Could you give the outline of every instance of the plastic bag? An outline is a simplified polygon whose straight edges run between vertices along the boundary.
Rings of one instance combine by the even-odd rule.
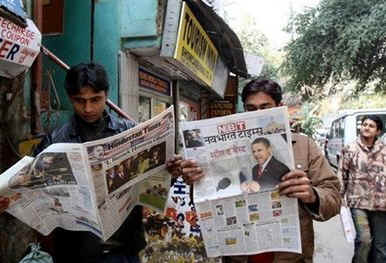
[[[53,263],[53,259],[52,258],[48,253],[41,250],[40,249],[40,245],[37,243],[31,243],[30,245],[30,249],[31,251],[18,263]]]
[[[351,243],[354,243],[356,235],[356,231],[354,223],[352,217],[351,213],[350,208],[345,206],[341,206],[340,213],[340,217],[342,224],[343,229],[346,240]]]

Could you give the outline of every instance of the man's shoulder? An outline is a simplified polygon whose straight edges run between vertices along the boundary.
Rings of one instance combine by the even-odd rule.
[[[360,150],[360,147],[358,139],[356,139],[356,140],[344,146],[342,150],[346,152],[349,152],[356,151]]]
[[[109,114],[110,121],[109,126],[111,128],[119,132],[121,132],[129,129],[135,126],[136,124],[134,121],[117,117],[111,114]]]
[[[306,142],[311,139],[310,138],[308,135],[301,133],[292,133],[292,135],[291,136],[293,141],[297,142],[299,141],[300,143],[305,142]]]
[[[55,129],[46,135],[33,151],[33,156],[35,156],[49,146],[54,143],[76,142],[77,142],[77,137],[71,136],[73,132],[73,127],[71,121],[67,122],[61,126]]]
[[[309,149],[310,143],[312,141],[308,135],[297,133],[292,133],[291,139],[292,137],[292,143],[294,152],[301,151],[302,151],[306,148]]]
[[[50,136],[52,143],[69,142],[73,142],[73,140],[70,135],[73,134],[74,129],[73,125],[71,121],[68,121],[61,126],[55,129],[51,132],[49,136]]]

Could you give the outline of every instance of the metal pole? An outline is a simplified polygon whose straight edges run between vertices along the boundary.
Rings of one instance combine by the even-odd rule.
[[[31,133],[35,135],[41,133],[42,127],[40,119],[41,107],[41,101],[42,77],[42,56],[39,54],[35,60],[32,67],[31,82]],[[42,30],[43,18],[43,11],[42,0],[35,0],[33,13],[35,22],[39,30]]]

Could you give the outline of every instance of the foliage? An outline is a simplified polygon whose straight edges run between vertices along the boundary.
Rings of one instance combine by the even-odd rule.
[[[370,95],[365,95],[353,97],[348,100],[345,101],[341,104],[340,109],[360,109],[381,108],[386,108],[386,94],[372,94]]]
[[[313,104],[309,103],[305,103],[302,105],[301,112],[301,119],[299,120],[301,129],[302,132],[312,137],[315,133],[317,128],[318,128],[322,125],[322,121],[315,113],[315,107]]]
[[[245,14],[242,18],[241,24],[239,27],[235,27],[234,30],[239,38],[243,48],[243,51],[250,54],[262,57],[264,58],[264,64],[260,76],[263,77],[277,80],[279,77],[279,66],[281,63],[281,55],[275,52],[271,47],[268,38],[261,31],[254,18],[249,14]]]
[[[287,56],[283,66],[283,72],[290,77],[286,87],[294,91],[302,91],[306,99],[315,99],[333,94],[337,91],[337,84],[347,80],[357,80],[356,85],[352,92],[356,94],[370,87],[377,91],[386,89],[386,0],[321,0],[319,5],[293,17],[288,28],[293,28],[296,37],[285,48]],[[324,88],[327,83],[329,88]]]

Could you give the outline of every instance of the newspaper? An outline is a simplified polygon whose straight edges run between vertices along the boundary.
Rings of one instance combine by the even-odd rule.
[[[281,177],[290,170],[294,168],[294,162],[288,116],[287,107],[279,107],[273,109],[236,114],[217,118],[181,123],[180,131],[183,138],[185,158],[196,160],[206,175],[203,179],[194,184],[194,200],[207,253],[209,257],[246,254],[255,254],[272,251],[283,251],[301,253],[301,247],[298,205],[297,199],[280,196],[277,187]]]
[[[166,170],[166,160],[172,157],[175,151],[175,132],[173,106],[150,120],[140,124],[133,128],[111,137],[85,143],[62,143],[52,144],[35,158],[25,157],[0,176],[0,202],[3,209],[39,232],[45,236],[57,227],[77,231],[90,231],[104,240],[108,239],[120,226],[137,204],[148,206],[161,212],[164,212],[170,186],[170,177]]]

